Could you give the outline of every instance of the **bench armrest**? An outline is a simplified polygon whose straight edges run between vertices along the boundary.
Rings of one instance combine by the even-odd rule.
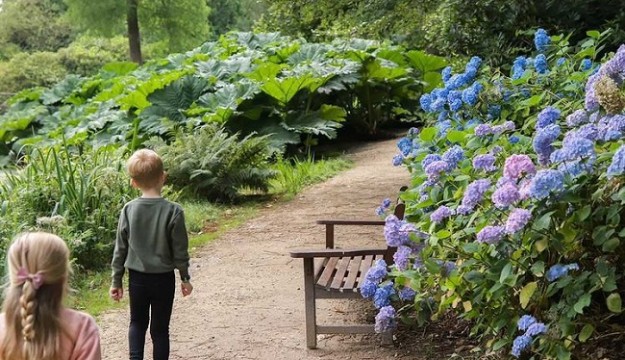
[[[385,255],[389,251],[385,248],[362,248],[360,249],[325,249],[303,250],[295,250],[290,252],[290,256],[294,258],[308,258],[331,257],[350,257],[355,256],[378,255]]]
[[[386,221],[378,220],[319,220],[315,222],[321,225],[325,225],[326,231],[326,248],[330,249],[334,248],[334,225],[356,225],[360,226],[363,225],[367,226],[371,225],[378,226],[384,226]]]
[[[319,220],[315,223],[323,225],[372,225],[381,226],[385,225],[385,221],[379,220]]]

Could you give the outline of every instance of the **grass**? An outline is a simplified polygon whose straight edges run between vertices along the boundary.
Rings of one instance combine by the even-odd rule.
[[[314,161],[310,159],[300,160],[280,160],[274,165],[279,174],[270,184],[269,197],[265,197],[263,201],[253,200],[234,205],[216,204],[200,200],[180,201],[185,211],[185,220],[190,236],[190,252],[192,256],[203,246],[218,238],[227,231],[237,227],[254,216],[259,208],[265,203],[276,199],[281,200],[289,200],[302,190],[309,185],[323,181],[350,167],[352,163],[340,157],[326,160]],[[72,286],[75,290],[71,292],[67,302],[70,307],[85,311],[97,317],[106,310],[128,307],[127,293],[121,302],[113,302],[108,295],[108,291],[110,284],[110,270],[106,269],[99,272],[77,273],[73,276]]]

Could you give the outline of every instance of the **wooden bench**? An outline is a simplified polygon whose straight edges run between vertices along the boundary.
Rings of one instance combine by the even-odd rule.
[[[369,268],[374,265],[377,260],[384,259],[389,265],[393,263],[393,258],[396,248],[392,247],[380,248],[362,248],[346,250],[334,248],[334,232],[335,226],[385,226],[385,221],[331,220],[319,220],[318,224],[325,225],[326,233],[326,249],[291,251],[290,256],[294,258],[302,258],[304,263],[305,308],[306,318],[306,331],[307,347],[311,349],[316,348],[317,340],[317,334],[345,334],[374,333],[374,325],[317,325],[316,320],[316,299],[362,298],[359,289]],[[398,203],[395,208],[394,213],[398,218],[403,219],[405,207],[404,203]],[[384,241],[383,236],[379,237]]]

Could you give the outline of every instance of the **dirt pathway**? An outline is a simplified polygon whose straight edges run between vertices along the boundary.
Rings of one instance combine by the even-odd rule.
[[[177,292],[171,328],[172,352],[171,359],[251,359],[284,360],[299,359],[395,359],[403,356],[394,347],[382,347],[376,337],[334,335],[319,336],[318,350],[307,350],[305,345],[304,318],[303,270],[301,259],[291,259],[288,254],[289,249],[323,247],[325,230],[314,221],[321,218],[348,219],[377,219],[373,211],[383,198],[395,196],[399,187],[409,181],[407,170],[391,166],[391,158],[397,150],[396,140],[366,144],[353,150],[349,156],[356,163],[353,168],[324,183],[316,185],[303,192],[290,202],[265,209],[258,216],[205,247],[192,261],[193,283],[196,289],[191,297],[183,298]],[[104,360],[127,359],[127,334],[128,311],[108,312],[99,319],[102,332]],[[318,305],[318,317],[320,321],[330,319],[335,323],[362,320],[362,311],[353,311],[371,305],[363,300],[319,300]],[[381,227],[368,229],[345,227],[336,231],[337,246],[347,248],[351,246],[384,246]],[[146,348],[146,359],[152,359],[149,344]]]

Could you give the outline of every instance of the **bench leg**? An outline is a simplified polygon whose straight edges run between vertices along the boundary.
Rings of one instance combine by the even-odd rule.
[[[304,258],[304,271],[305,293],[305,303],[306,325],[306,332],[307,346],[310,350],[316,348],[317,343],[316,324],[316,301],[315,296],[314,273],[314,263],[312,258]]]

